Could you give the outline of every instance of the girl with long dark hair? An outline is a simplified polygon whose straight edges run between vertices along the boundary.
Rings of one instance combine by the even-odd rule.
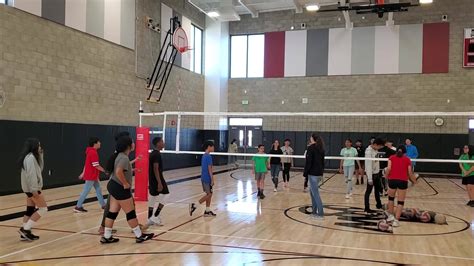
[[[136,243],[140,243],[152,239],[154,235],[153,233],[149,234],[143,233],[140,228],[137,218],[131,190],[132,178],[132,167],[129,158],[129,154],[134,150],[135,146],[132,139],[128,136],[125,136],[118,139],[116,146],[116,153],[111,157],[114,161],[113,169],[109,164],[107,170],[111,172],[111,176],[107,186],[110,197],[110,206],[105,223],[104,235],[99,242],[105,244],[118,242],[120,239],[112,237],[112,229],[114,222],[117,217],[120,210],[123,209],[126,214],[126,218],[128,223],[136,237]]]
[[[41,192],[43,185],[42,171],[44,167],[43,152],[41,145],[38,139],[32,138],[28,138],[25,142],[17,163],[17,167],[21,172],[21,184],[23,192],[26,194],[27,198],[26,212],[23,218],[23,225],[19,231],[22,240],[32,241],[40,239],[30,231],[37,221],[47,213],[48,209],[45,199]]]
[[[280,170],[281,172],[281,157],[274,157],[270,157],[270,163],[271,172],[272,180],[274,184],[274,192],[277,192],[279,179],[278,181]],[[283,151],[281,150],[280,145],[278,140],[275,140],[273,144],[272,143],[272,148],[269,153],[270,155],[271,156],[272,154],[277,155],[283,155]]]
[[[399,220],[404,206],[404,202],[406,197],[406,191],[408,187],[408,179],[414,184],[416,184],[416,178],[413,172],[412,163],[409,157],[406,156],[406,147],[402,145],[397,148],[396,155],[391,155],[388,162],[388,166],[386,170],[386,175],[388,178],[388,187],[389,185],[388,196],[389,199],[388,204],[388,213],[389,213],[387,221],[392,223],[393,227],[399,227]],[[394,210],[394,204],[395,196],[397,196],[397,207],[395,212]]]
[[[306,157],[306,161],[304,171],[304,177],[308,177],[310,184],[310,189],[312,204],[312,218],[319,220],[323,220],[324,218],[323,204],[320,196],[319,189],[319,183],[322,179],[325,165],[325,156],[324,143],[321,137],[314,133],[310,137],[310,145],[307,150]]]

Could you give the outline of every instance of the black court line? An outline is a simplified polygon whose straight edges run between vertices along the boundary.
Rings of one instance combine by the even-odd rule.
[[[461,189],[465,191],[466,191],[466,188],[453,181],[451,179],[447,179]]]
[[[244,247],[229,245],[214,244],[199,242],[178,241],[174,240],[158,239],[156,235],[151,241],[174,243],[180,244],[197,245],[215,247],[238,249],[256,251],[258,252],[239,252],[217,251],[178,252],[157,252],[135,253],[116,253],[108,254],[86,255],[68,256],[44,258],[25,260],[2,262],[2,264],[33,262],[38,261],[57,260],[74,259],[95,257],[99,257],[133,255],[154,255],[177,254],[254,254],[272,255],[285,256],[294,256],[287,258],[281,258],[281,260],[298,259],[326,259],[355,261],[374,262],[378,263],[399,265],[401,264],[374,260],[358,259],[339,257],[323,256],[315,254],[296,252],[290,252],[277,250],[256,248],[248,247]],[[35,228],[36,230],[43,231],[61,232],[68,233],[76,233],[78,232],[60,230]],[[90,233],[82,232],[83,235],[91,235],[95,236],[99,234],[95,233]],[[120,238],[133,239],[135,237],[125,236],[119,236]],[[4,227],[13,227],[6,225],[0,225]],[[258,262],[250,262],[251,265]],[[265,262],[268,260],[263,260],[260,262]],[[247,265],[249,263],[243,263],[243,265]],[[267,261],[272,261],[271,259]]]
[[[77,200],[73,201],[71,201],[54,205],[48,206],[48,211],[52,211],[66,208],[75,206],[77,202]],[[24,211],[20,211],[22,212],[18,212],[0,216],[0,222],[6,221],[22,217],[24,216]],[[187,182],[193,180],[198,179],[202,176],[198,175],[196,176],[190,177],[174,180],[167,182],[168,185],[178,184],[180,183]],[[99,200],[95,197],[91,198],[87,198],[84,202],[84,203],[88,203],[97,201]],[[220,174],[228,172],[233,171],[232,169],[225,169],[227,170],[222,170],[214,172],[213,174]],[[107,193],[104,197],[104,198],[108,198],[108,194]]]

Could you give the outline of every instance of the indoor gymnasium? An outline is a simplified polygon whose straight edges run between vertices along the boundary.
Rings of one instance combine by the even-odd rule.
[[[474,0],[0,0],[0,265],[404,265],[474,265]]]

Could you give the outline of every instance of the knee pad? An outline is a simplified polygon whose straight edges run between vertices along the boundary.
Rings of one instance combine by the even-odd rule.
[[[392,197],[390,196],[388,197],[389,201],[394,201],[395,199],[395,197]]]
[[[115,220],[117,218],[118,214],[118,212],[107,212],[106,218],[108,218],[112,220]]]
[[[126,214],[126,217],[127,221],[134,219],[137,217],[136,214],[135,210],[134,210],[130,211],[130,212]]]
[[[25,214],[25,216],[31,217],[34,213],[36,210],[37,209],[33,206],[27,206]]]
[[[397,204],[403,206],[404,206],[404,201],[397,201]]]
[[[37,212],[39,216],[43,217],[48,212],[48,208],[46,207],[42,207],[38,208]]]

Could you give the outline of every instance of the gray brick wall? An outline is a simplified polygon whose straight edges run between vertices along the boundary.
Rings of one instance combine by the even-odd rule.
[[[450,49],[449,74],[440,74],[368,75],[265,79],[230,79],[229,84],[229,111],[241,112],[271,111],[296,112],[360,112],[403,111],[416,112],[423,111],[458,112],[474,111],[474,69],[462,69],[463,28],[473,27],[474,15],[474,0],[437,0],[431,5],[414,8],[405,13],[395,13],[394,18],[396,24],[406,24],[439,22],[443,14],[448,15],[450,24]],[[292,24],[296,26],[303,22],[307,23],[307,29],[322,28],[344,27],[344,20],[341,13],[310,13],[296,14],[292,11],[279,11],[281,12],[261,13],[257,19],[242,15],[240,22],[230,22],[230,34],[256,33],[289,30]],[[432,118],[427,118],[409,127],[393,128],[391,132],[427,132],[450,133],[467,133],[467,118],[457,119],[443,128],[435,128]],[[386,17],[382,20],[373,15],[366,14],[363,21],[362,15],[350,14],[355,27],[362,26],[384,25]],[[337,123],[341,126],[329,126],[329,122],[321,124],[309,130],[327,131],[331,130],[354,131],[347,123]],[[380,131],[379,125],[389,124],[386,120],[382,119],[373,126],[365,126],[359,131]],[[302,97],[310,99],[308,104],[301,104]],[[249,100],[249,105],[242,105],[241,100]],[[287,130],[298,130],[297,126]]]
[[[149,93],[145,88],[145,80],[136,76],[135,68],[135,52],[129,49],[43,19],[4,5],[0,5],[0,89],[6,92],[6,103],[0,110],[0,119],[13,120],[122,125],[138,125],[138,102],[145,99]],[[179,68],[174,68],[169,81],[163,100],[159,105],[146,103],[145,107],[147,111],[165,111],[176,110],[179,96],[181,110],[203,111],[204,77]],[[137,0],[137,9],[143,8]],[[147,8],[152,4],[148,3]],[[152,2],[158,1],[146,0]]]

